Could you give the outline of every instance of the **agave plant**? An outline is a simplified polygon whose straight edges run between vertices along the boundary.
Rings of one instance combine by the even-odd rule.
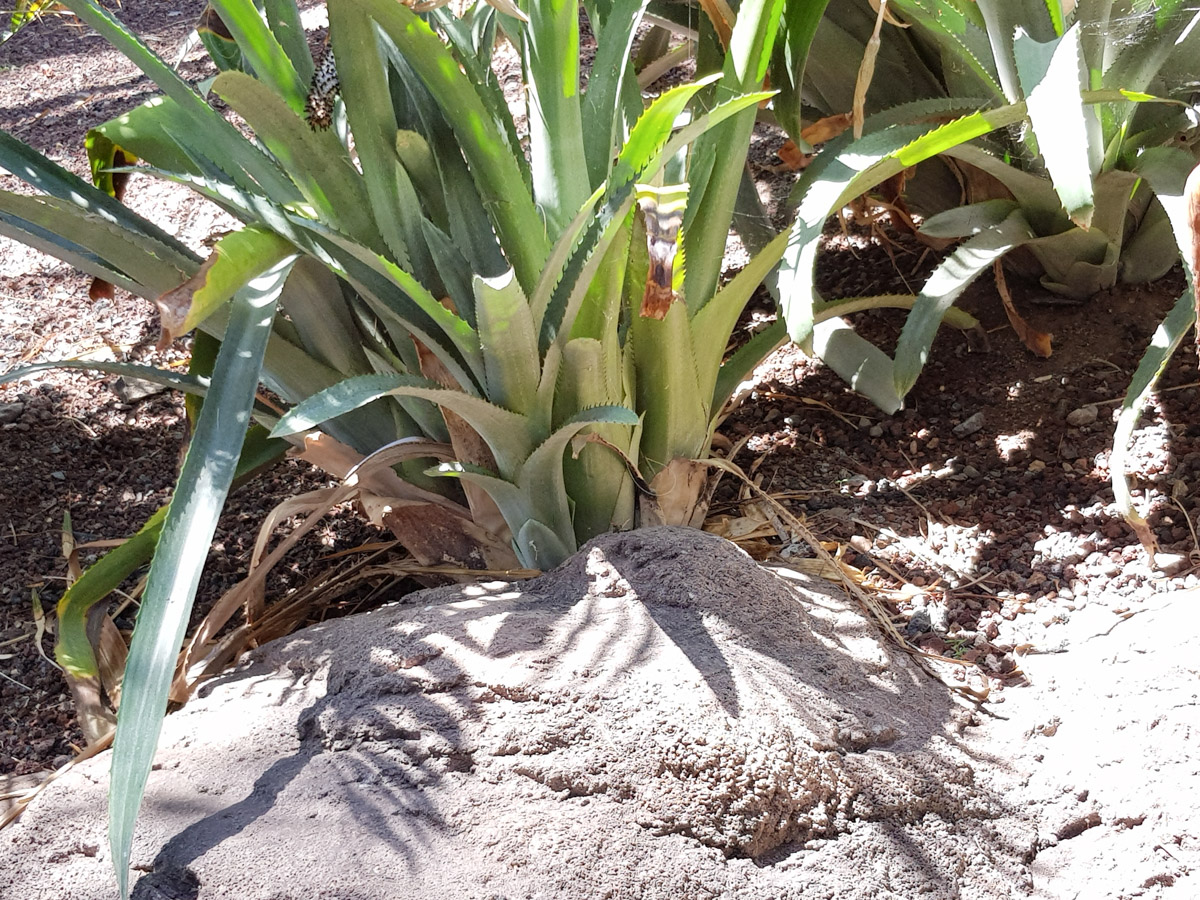
[[[899,409],[927,359],[935,329],[971,280],[1015,251],[1027,254],[1046,289],[1085,298],[1121,279],[1132,282],[1157,278],[1183,257],[1191,285],[1193,236],[1187,226],[1185,181],[1200,155],[1194,61],[1200,53],[1200,10],[1180,2],[1115,2],[893,0],[886,4],[848,3],[829,8],[810,55],[802,94],[814,116],[841,114],[841,126],[862,129],[857,141],[849,132],[830,142],[803,175],[795,190],[800,212],[778,285],[791,337],[810,344],[834,369],[886,411]],[[959,173],[950,193],[919,169],[906,194],[909,206],[929,216],[920,229],[927,238],[965,239],[927,281],[904,325],[894,360],[841,325],[814,326],[813,313],[827,303],[813,288],[812,271],[822,219],[862,190],[903,173],[932,151]],[[1124,474],[1124,445],[1170,349],[1176,347],[1195,316],[1186,294],[1157,334],[1125,401],[1110,470],[1119,505],[1149,551],[1154,549],[1151,534],[1132,505]],[[845,62],[866,56],[876,75],[865,94]]]
[[[985,3],[963,9],[962,25],[951,29],[935,3],[906,1],[895,6],[914,21],[914,29],[956,56],[946,70],[959,72],[950,89],[960,94],[1029,101],[1030,127],[1008,134],[1005,142],[953,151],[949,155],[968,175],[968,205],[954,217],[927,224],[926,232],[954,236],[977,209],[971,201],[985,202],[999,196],[1021,207],[1035,234],[1026,246],[1039,263],[1043,287],[1076,298],[1085,298],[1116,283],[1149,281],[1162,275],[1177,261],[1165,212],[1136,171],[1139,159],[1148,149],[1175,146],[1194,151],[1200,144],[1197,111],[1188,104],[1195,89],[1194,59],[1200,50],[1197,10],[1182,3],[1095,2],[1063,7],[1056,3],[1003,4]],[[965,65],[972,49],[982,53],[985,41],[990,52],[977,57],[987,62],[971,70]]]
[[[954,110],[1018,107],[1028,114],[1009,127],[968,143],[947,141],[940,158],[958,173],[952,191],[924,169],[908,184],[907,203],[928,217],[920,232],[931,239],[959,239],[1007,224],[1011,250],[1021,245],[1047,289],[1081,299],[1122,281],[1148,281],[1163,275],[1180,258],[1166,213],[1138,168],[1147,150],[1177,148],[1176,166],[1185,172],[1200,147],[1200,118],[1189,102],[1196,86],[1192,65],[1200,46],[1199,11],[1181,3],[1115,2],[1062,3],[1052,0],[1010,3],[945,0],[893,0],[885,7],[906,20],[884,30],[874,51],[877,76],[866,93],[866,109],[896,120],[941,117]],[[876,16],[863,2],[839,5],[822,23],[808,69],[807,96],[822,113],[846,112],[854,103],[853,80],[844,60],[867,50]],[[898,400],[912,384],[907,377],[897,381]],[[938,290],[947,269],[925,291]]]
[[[103,559],[62,598],[59,658],[78,680],[96,679],[99,667],[85,627],[88,610],[147,553],[155,551],[120,691],[111,795],[111,839],[120,890],[126,895],[128,850],[188,614],[217,514],[236,473],[279,453],[284,436],[349,481],[359,499],[421,559],[480,568],[555,565],[592,534],[645,522],[697,522],[704,510],[708,444],[725,399],[771,345],[760,340],[722,363],[736,318],[789,239],[783,234],[727,285],[719,284],[720,264],[763,81],[784,2],[744,2],[720,55],[719,72],[644,101],[628,59],[645,0],[600,0],[583,4],[598,47],[584,90],[581,85],[579,6],[564,2],[478,5],[460,18],[433,4],[420,13],[392,0],[330,0],[330,60],[314,65],[293,0],[213,0],[199,31],[221,72],[198,92],[93,0],[67,0],[68,7],[138,64],[164,94],[89,133],[88,146],[99,190],[86,185],[7,136],[0,137],[0,164],[43,190],[43,197],[0,194],[0,229],[161,306],[165,340],[199,328],[191,374],[139,372],[203,396],[173,502],[117,555]],[[113,174],[148,173],[190,186],[244,222],[202,261],[111,197]],[[490,65],[499,34],[509,38],[522,57],[527,144]],[[294,407],[283,416],[254,401],[259,379]],[[209,104],[208,88],[242,118],[249,137]],[[788,13],[811,36],[819,8]]]

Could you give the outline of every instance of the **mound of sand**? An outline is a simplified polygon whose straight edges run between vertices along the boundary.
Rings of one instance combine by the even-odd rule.
[[[852,602],[821,582],[786,579],[759,566],[730,544],[698,531],[664,528],[598,538],[559,569],[533,581],[429,590],[365,615],[332,622],[266,646],[167,722],[134,845],[135,897],[394,900],[398,898],[1008,898],[1028,895],[1035,828],[1008,807],[1008,787],[993,766],[984,779],[960,735],[971,714],[878,635]],[[63,777],[0,840],[0,860],[13,898],[110,899],[114,891],[105,831],[106,756]]]

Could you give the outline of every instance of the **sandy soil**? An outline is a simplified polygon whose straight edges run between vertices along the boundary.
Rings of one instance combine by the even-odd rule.
[[[277,898],[704,898],[857,900],[1190,897],[1200,856],[1192,799],[1200,781],[1191,758],[1197,665],[1187,649],[1200,635],[1194,597],[1174,597],[1124,622],[1079,618],[1069,630],[1070,652],[1036,662],[1036,683],[976,712],[891,645],[846,594],[817,579],[757,564],[727,541],[692,530],[650,529],[597,539],[561,568],[533,581],[443,588],[269,644],[167,721],[134,847],[135,896],[179,900]],[[112,883],[105,833],[106,761],[97,758],[69,773],[0,836],[0,857],[14,899],[111,897]]]

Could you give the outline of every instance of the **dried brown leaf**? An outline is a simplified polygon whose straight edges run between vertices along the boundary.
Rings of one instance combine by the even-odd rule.
[[[166,349],[173,341],[184,333],[183,327],[191,307],[194,295],[206,282],[209,271],[217,261],[219,255],[214,251],[194,274],[179,286],[163,294],[154,301],[160,312],[161,331],[157,349],[161,351]]]
[[[865,98],[873,78],[876,60],[881,44],[881,32],[887,13],[887,0],[871,0],[877,12],[876,20],[873,32],[867,43],[857,76],[853,100],[853,120],[854,136],[856,140],[861,137],[865,118]]]
[[[417,503],[398,502],[392,504],[382,517],[384,523],[418,562],[427,565],[449,564],[472,570],[516,569],[518,562],[510,545],[468,517],[440,505]]]
[[[654,493],[640,497],[641,525],[646,526],[663,524],[701,527],[707,513],[709,476],[707,464],[701,461],[675,457],[651,479],[650,486]]]
[[[894,17],[890,11],[886,9],[886,5],[881,3],[881,0],[869,0],[873,9],[878,13],[883,8],[884,19],[891,25],[903,28],[909,28],[911,25]]]
[[[723,49],[728,50],[732,36],[732,28],[737,17],[726,0],[700,0],[700,6],[708,17]]]
[[[497,469],[495,458],[488,444],[468,422],[452,410],[442,406],[440,410],[450,436],[455,458],[462,463],[493,471]],[[463,480],[462,487],[475,522],[500,540],[511,541],[511,532],[498,506],[488,493],[479,485]],[[462,390],[461,386],[440,360],[423,344],[414,338],[423,375],[449,389]]]
[[[1050,358],[1052,354],[1052,334],[1039,331],[1031,327],[1020,315],[1015,308],[1003,274],[1001,260],[996,260],[994,267],[996,286],[1009,321],[1018,337],[1029,350],[1041,358]]]
[[[801,133],[801,139],[811,146],[816,147],[838,136],[853,124],[854,117],[850,112],[822,118],[804,128]],[[816,154],[801,151],[796,143],[789,139],[775,152],[785,166],[792,170],[801,170],[807,167]]]
[[[802,139],[814,146],[828,141],[840,135],[853,125],[853,113],[843,113],[822,118],[803,129],[801,133]]]
[[[678,235],[683,222],[684,205],[676,200],[660,204],[656,196],[648,194],[638,197],[638,204],[644,217],[649,263],[645,288],[640,314],[641,318],[665,319],[672,303],[677,299],[674,289],[674,267],[678,249]]]

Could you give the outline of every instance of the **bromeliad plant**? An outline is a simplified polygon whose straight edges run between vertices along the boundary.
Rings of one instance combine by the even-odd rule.
[[[78,11],[154,75],[167,95],[93,131],[89,148],[101,177],[115,159],[142,158],[157,174],[190,184],[247,222],[184,289],[158,297],[170,335],[206,323],[228,294],[209,285],[236,285],[249,273],[233,261],[302,254],[322,267],[303,266],[297,289],[283,291],[279,346],[308,353],[325,383],[294,360],[267,368],[268,384],[295,401],[351,375],[373,375],[318,396],[285,418],[275,433],[288,434],[318,424],[362,453],[413,435],[453,445],[459,479],[472,514],[498,528],[489,550],[508,546],[523,565],[552,566],[598,530],[633,525],[633,475],[650,481],[676,458],[702,455],[715,410],[713,393],[724,337],[701,343],[701,380],[675,389],[676,374],[696,364],[692,327],[677,330],[675,304],[692,316],[717,295],[715,273],[691,292],[679,291],[670,258],[680,244],[708,249],[728,225],[727,197],[715,185],[762,96],[746,93],[762,80],[744,60],[764,51],[777,10],[744,16],[743,39],[720,86],[703,81],[668,92],[646,110],[624,73],[642,3],[597,4],[590,17],[600,45],[586,93],[578,89],[578,16],[572,4],[530,4],[527,23],[510,17],[504,25],[522,49],[528,92],[529,160],[489,64],[500,18],[487,6],[460,20],[439,8],[424,19],[390,2],[331,3],[331,47],[339,93],[333,130],[312,129],[303,119],[313,64],[282,3],[267,4],[264,18],[248,3],[212,3],[238,49],[211,88],[248,122],[258,143],[246,141],[108,18],[83,4]],[[529,488],[557,484],[558,453],[579,431],[602,425],[627,429],[614,443],[582,448],[556,491]],[[651,256],[663,302],[651,316],[630,316],[628,298],[645,291]],[[753,286],[749,277],[721,293],[716,309],[739,310]],[[664,224],[676,211],[715,220],[680,235]],[[464,497],[411,465],[405,473],[423,489]],[[687,148],[700,137],[694,152],[720,161],[697,176]],[[555,449],[538,456],[536,470],[523,467],[552,435]],[[594,477],[593,460],[610,457],[609,477]],[[659,386],[639,400],[637,382],[656,378]],[[662,319],[666,331],[641,326],[642,318]],[[685,112],[693,120],[671,133]]]
[[[671,89],[646,105],[630,74],[629,52],[646,0],[597,0],[583,4],[599,46],[584,90],[579,69],[579,6],[563,0],[477,6],[460,18],[439,7],[419,14],[394,0],[329,0],[331,62],[316,71],[293,0],[212,0],[201,33],[222,72],[206,86],[242,118],[249,138],[93,0],[66,0],[66,5],[127,55],[158,85],[164,95],[94,130],[87,140],[98,185],[130,167],[191,186],[245,223],[202,262],[161,231],[6,136],[0,139],[0,164],[45,191],[39,198],[0,192],[0,229],[161,305],[165,340],[198,327],[192,374],[182,377],[137,370],[204,396],[173,501],[113,563],[107,556],[63,597],[59,659],[78,680],[96,679],[98,668],[85,621],[104,589],[155,548],[121,689],[110,806],[113,856],[121,893],[127,896],[129,848],[186,622],[217,514],[236,473],[278,453],[284,436],[357,484],[358,498],[420,558],[472,567],[553,566],[593,534],[646,522],[697,522],[705,507],[704,457],[725,398],[772,344],[760,340],[721,363],[737,317],[788,241],[783,234],[727,285],[719,286],[720,264],[766,68],[785,5],[781,0],[742,2],[716,76]],[[500,34],[517,47],[524,76],[526,141],[490,66]],[[260,379],[295,407],[281,417],[254,401]],[[787,14],[811,36],[820,8],[798,3]]]

